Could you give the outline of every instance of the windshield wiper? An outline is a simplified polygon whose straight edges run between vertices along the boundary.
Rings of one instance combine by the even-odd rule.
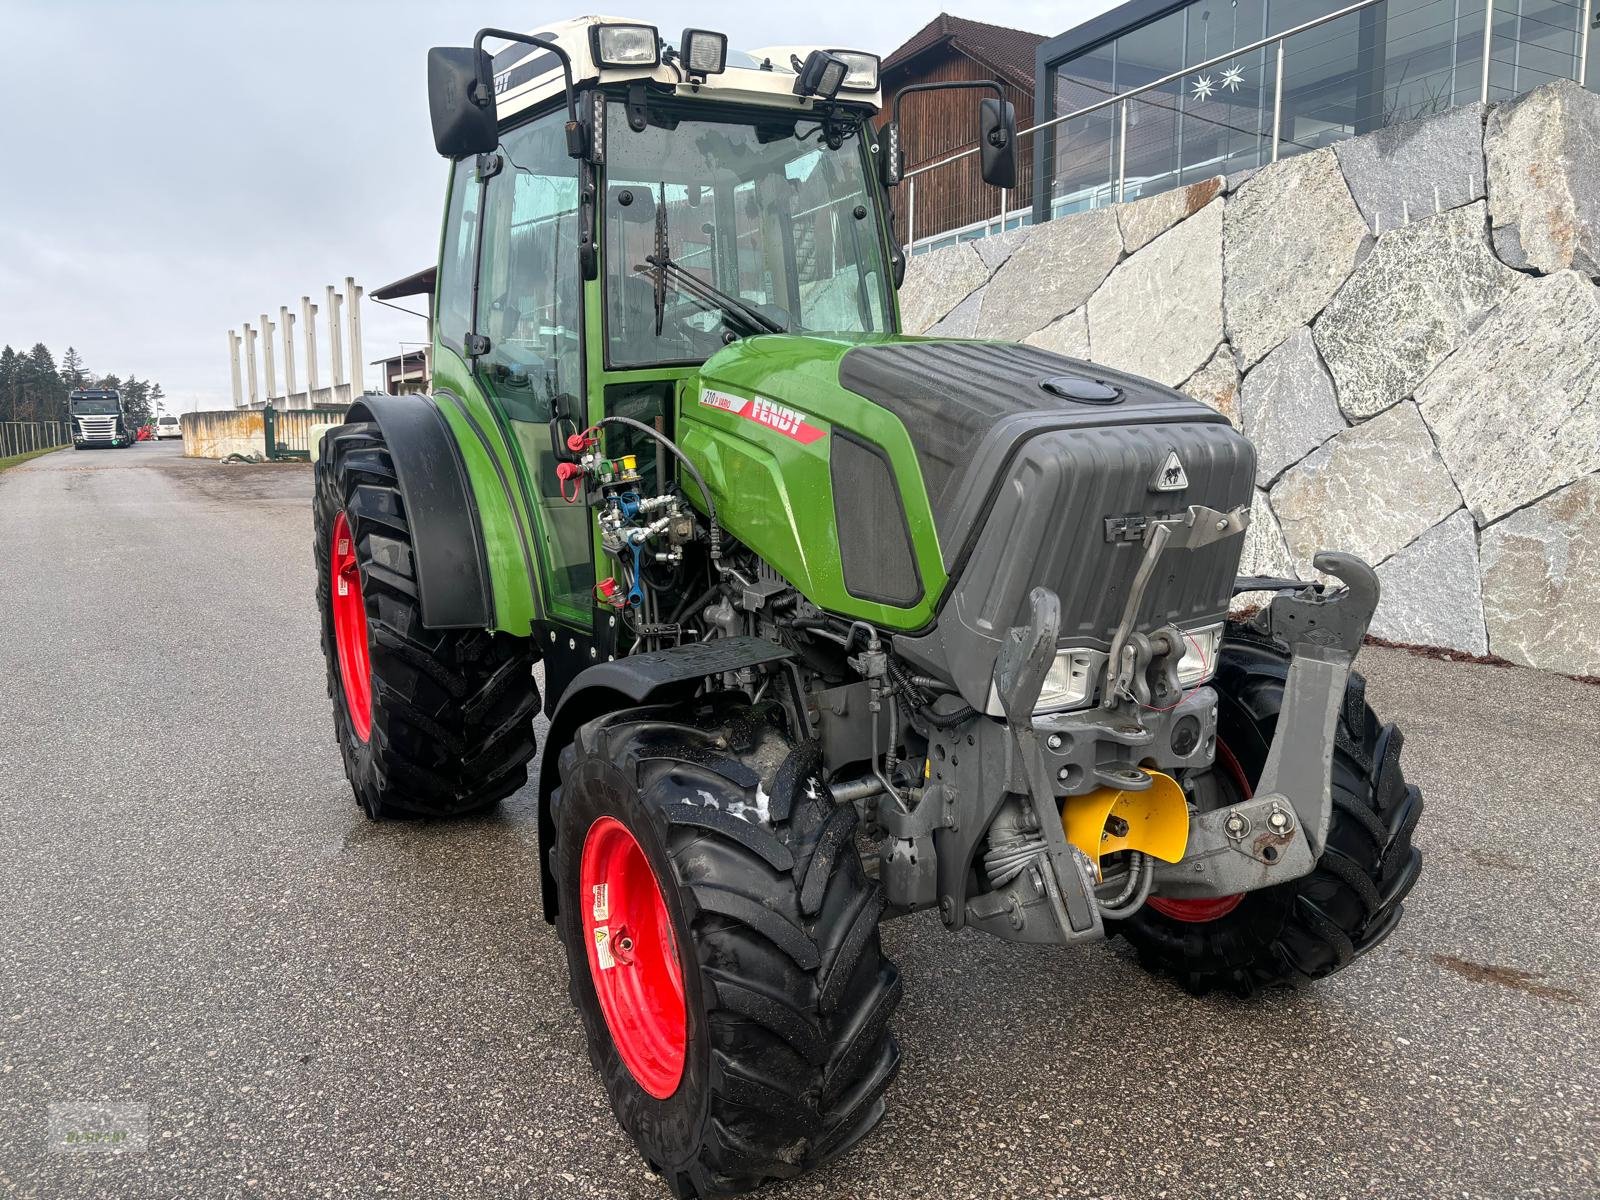
[[[719,308],[745,326],[746,333],[785,333],[784,326],[740,298],[705,281],[677,263],[670,256],[665,190],[663,181],[657,199],[655,229],[655,253],[646,257],[645,263],[635,267],[636,271],[654,275],[654,301],[655,333],[658,338],[663,333],[666,286],[669,277],[680,290],[708,305]]]
[[[667,256],[647,256],[646,265],[638,269],[653,272],[663,289],[668,277],[682,291],[709,306],[721,309],[745,328],[745,333],[786,333],[783,325],[743,300],[703,280]]]

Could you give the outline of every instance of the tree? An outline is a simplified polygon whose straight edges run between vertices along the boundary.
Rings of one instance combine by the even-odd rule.
[[[0,351],[0,420],[15,420],[20,386],[20,358],[9,344]]]
[[[134,425],[138,426],[150,423],[151,417],[149,398],[149,381],[140,381],[131,374],[121,388],[122,395]]]
[[[165,410],[163,390],[158,382],[151,385],[149,400],[151,409],[157,416]]]
[[[52,354],[43,343],[37,343],[29,353],[23,367],[23,385],[20,409],[16,419],[25,420],[59,419],[65,395]]]
[[[69,389],[82,388],[87,375],[81,357],[73,346],[69,346],[61,359],[60,374],[62,381]]]

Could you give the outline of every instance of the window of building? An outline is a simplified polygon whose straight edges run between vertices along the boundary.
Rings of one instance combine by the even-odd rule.
[[[1338,140],[1479,100],[1483,84],[1485,0],[1386,0],[1294,34],[1284,42],[1281,120],[1273,129],[1278,47],[1242,48],[1326,16],[1338,8],[1322,0],[1195,0],[1061,58],[1048,68],[1052,115],[1061,117],[1111,96],[1149,88],[1126,103],[1126,141],[1120,105],[1061,121],[1045,138],[1046,199],[1056,215],[1152,193],[1209,176],[1265,165],[1274,157],[1306,152]],[[1505,99],[1557,78],[1578,78],[1582,49],[1581,6],[1568,0],[1495,0],[1490,52],[1490,100]]]

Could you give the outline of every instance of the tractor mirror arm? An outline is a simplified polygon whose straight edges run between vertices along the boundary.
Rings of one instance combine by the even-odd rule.
[[[485,63],[491,61],[482,53],[484,39],[491,38],[529,45],[548,51],[557,57],[562,67],[566,105],[568,112],[567,132],[568,152],[571,157],[582,157],[586,151],[584,132],[578,118],[572,60],[566,50],[547,38],[494,28],[483,28],[474,37],[473,48],[477,65],[477,77],[474,82],[471,98],[479,107],[488,107],[494,104],[493,78],[485,76]]]
[[[975,81],[956,80],[914,84],[909,85],[899,90],[896,94],[893,107],[892,119],[897,125],[900,121],[900,106],[905,97],[914,93],[933,91],[965,89],[977,89],[992,90],[1000,100],[1004,102],[1004,92],[999,82],[994,80],[981,80]]]
[[[922,92],[964,89],[977,89],[994,92],[996,98],[981,100],[979,147],[982,177],[986,183],[1005,188],[1016,187],[1016,123],[1014,106],[1007,102],[1001,83],[994,80],[953,80],[908,85],[895,94],[891,120],[881,129],[879,136],[879,166],[881,181],[887,187],[898,186],[904,175],[904,155],[900,133],[900,105],[907,96]]]

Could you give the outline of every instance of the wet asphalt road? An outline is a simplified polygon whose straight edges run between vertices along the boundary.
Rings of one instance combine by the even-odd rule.
[[[166,444],[48,456],[0,476],[0,938],[0,1197],[464,1196],[659,1197],[665,1194],[614,1126],[569,1007],[561,948],[538,916],[532,801],[524,792],[491,818],[446,825],[372,826],[354,808],[333,746],[312,602],[308,469],[188,462]],[[1430,805],[1417,839],[1428,862],[1397,935],[1351,970],[1320,986],[1251,1001],[1195,1000],[1144,976],[1117,945],[1069,953],[1008,946],[970,933],[952,937],[926,916],[887,927],[885,938],[907,981],[897,1025],[906,1061],[877,1134],[835,1167],[767,1194],[774,1200],[1051,1197],[1593,1197],[1600,1193],[1600,886],[1600,689],[1525,671],[1450,664],[1374,648],[1362,657],[1379,711],[1405,718],[1408,768]],[[48,1104],[106,1100],[148,1107],[149,1149],[112,1155],[47,1151]]]

